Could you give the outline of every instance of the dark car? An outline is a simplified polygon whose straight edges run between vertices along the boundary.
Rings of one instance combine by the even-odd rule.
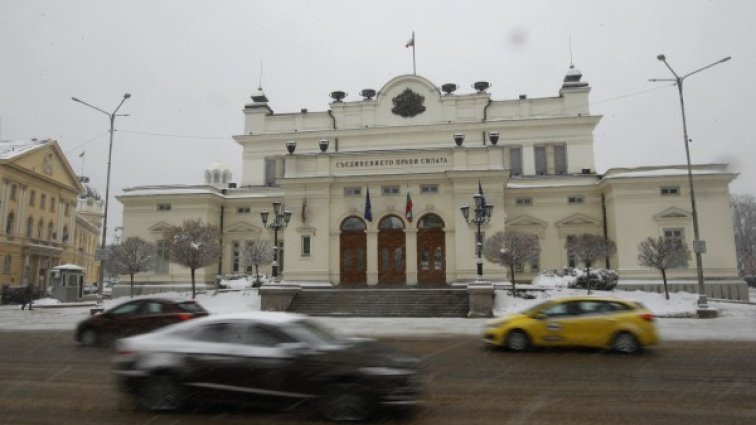
[[[172,324],[208,315],[207,311],[194,301],[190,300],[176,300],[160,298],[146,298],[128,301],[99,314],[93,316],[79,323],[75,332],[75,340],[81,344],[87,346],[108,344],[119,338],[148,332]]]
[[[239,402],[269,406],[287,407],[302,403],[314,407],[324,418],[332,420],[365,420],[382,407],[393,406],[407,408],[420,403],[421,385],[420,359],[371,340],[340,337],[306,316],[276,312],[257,312],[244,314],[212,316],[168,327],[149,334],[119,340],[116,344],[114,363],[121,389],[134,396],[141,407],[154,411],[176,410],[186,405],[190,400],[204,402]]]

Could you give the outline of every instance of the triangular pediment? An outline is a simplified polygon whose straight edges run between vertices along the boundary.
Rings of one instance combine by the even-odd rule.
[[[259,233],[263,231],[261,227],[245,222],[240,222],[227,227],[224,231],[224,233]]]
[[[691,216],[689,212],[679,208],[675,207],[671,207],[653,216],[656,221],[681,220],[687,220]]]
[[[600,221],[592,217],[582,214],[578,213],[570,216],[562,220],[556,222],[556,227],[593,226],[600,226]]]
[[[303,234],[310,234],[314,235],[316,232],[316,228],[308,224],[303,225],[296,228],[296,231]]]
[[[24,169],[28,172],[43,178],[50,179],[61,185],[69,188],[75,193],[80,193],[83,189],[76,174],[73,170],[68,160],[61,150],[57,142],[53,141],[52,142],[43,144],[38,148],[30,150],[11,159],[10,162],[19,167]]]
[[[152,233],[160,233],[160,234],[164,233],[169,230],[172,226],[172,225],[166,222],[162,221],[161,221],[149,227],[148,230]]]
[[[506,225],[509,229],[511,227],[518,228],[545,228],[548,224],[544,221],[528,215],[523,215],[507,220]]]

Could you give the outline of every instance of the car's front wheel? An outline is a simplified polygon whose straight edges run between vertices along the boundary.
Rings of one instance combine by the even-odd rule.
[[[323,418],[333,421],[363,421],[371,417],[375,410],[376,406],[375,400],[369,394],[365,389],[358,385],[350,384],[340,384],[331,386],[327,389],[319,400],[318,409]]]
[[[83,346],[91,347],[100,344],[100,337],[99,333],[95,330],[91,328],[87,328],[80,333],[79,339],[79,343]]]
[[[138,403],[144,408],[151,411],[169,411],[178,409],[183,405],[184,392],[179,382],[175,377],[168,375],[159,375],[148,378],[141,386],[138,395]]]
[[[513,351],[519,352],[527,350],[530,346],[530,342],[529,338],[525,332],[519,330],[515,330],[508,334],[505,342],[505,346],[508,350]]]
[[[638,352],[641,348],[640,344],[636,337],[632,334],[628,332],[621,332],[615,336],[612,342],[612,350],[618,353],[626,354],[630,354]]]

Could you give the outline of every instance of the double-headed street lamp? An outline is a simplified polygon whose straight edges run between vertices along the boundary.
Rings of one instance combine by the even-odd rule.
[[[700,240],[697,210],[696,206],[689,148],[688,144],[690,140],[688,136],[684,103],[683,90],[683,82],[685,78],[721,63],[729,61],[732,58],[729,56],[681,76],[676,73],[668,63],[664,54],[660,54],[656,58],[663,62],[672,73],[675,78],[659,79],[650,79],[649,81],[655,82],[664,81],[672,81],[676,83],[679,95],[682,114],[682,118],[684,142],[687,164],[688,177],[690,192],[694,237],[694,250],[696,261],[699,296],[698,304],[700,308],[708,308],[707,297],[704,288],[704,280],[702,262],[702,255],[705,251],[705,242]]]
[[[481,230],[481,224],[489,222],[492,215],[493,205],[486,203],[483,195],[479,189],[479,193],[474,194],[473,196],[475,208],[473,211],[474,215],[470,217],[470,206],[465,204],[460,208],[462,215],[467,223],[474,223],[477,225],[476,238],[476,254],[477,276],[476,283],[483,283],[483,265],[482,254],[483,244]]]
[[[268,218],[269,214],[268,210],[263,210],[260,214],[264,227],[274,229],[274,259],[272,265],[272,276],[274,283],[279,281],[278,271],[279,267],[278,256],[278,240],[277,236],[278,230],[286,227],[289,223],[291,218],[292,213],[289,209],[284,210],[281,201],[273,201],[273,212],[274,216],[272,221],[268,225]]]
[[[102,302],[102,298],[104,281],[104,260],[106,245],[107,224],[108,216],[109,195],[111,168],[112,151],[114,131],[114,124],[116,116],[128,116],[128,114],[116,114],[125,101],[132,96],[128,93],[125,93],[119,104],[111,114],[106,111],[90,104],[75,97],[71,97],[73,101],[83,104],[108,116],[110,121],[108,157],[107,167],[106,188],[101,241],[99,281],[97,296],[97,303],[99,306]]]

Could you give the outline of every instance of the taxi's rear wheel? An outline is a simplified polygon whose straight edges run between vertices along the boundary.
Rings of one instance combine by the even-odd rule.
[[[527,350],[530,346],[530,342],[529,338],[525,332],[518,330],[514,330],[508,334],[505,343],[506,348],[511,351],[516,351],[518,352]]]
[[[612,342],[612,350],[618,353],[626,354],[630,354],[638,352],[641,348],[640,344],[636,337],[632,334],[628,332],[619,332],[614,338]]]

